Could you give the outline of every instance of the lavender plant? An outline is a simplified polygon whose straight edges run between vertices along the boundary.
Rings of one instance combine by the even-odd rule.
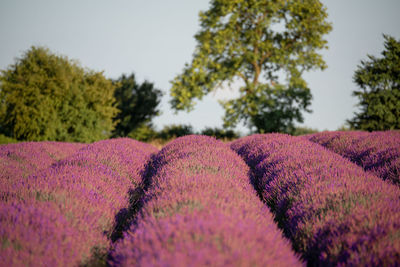
[[[289,243],[278,229],[269,211],[258,198],[247,175],[249,170],[242,159],[221,142],[213,138],[204,136],[187,136],[176,139],[168,144],[154,157],[146,177],[148,188],[141,200],[143,207],[139,215],[129,231],[125,233],[124,239],[117,243],[110,262],[111,266],[288,266],[302,265],[292,251]]]
[[[372,133],[357,131],[347,131],[345,132],[326,132],[318,133],[307,136],[310,141],[317,143],[349,159],[353,162],[363,167],[365,171],[369,171],[377,176],[394,184],[400,187],[400,132],[398,131],[370,132]]]
[[[231,144],[231,148],[237,152],[251,168],[253,181],[258,192],[274,214],[277,222],[291,240],[296,251],[302,254],[302,258],[311,266],[397,266],[400,261],[400,192],[396,186],[385,182],[335,153],[331,152],[320,146],[304,139],[280,134],[256,135],[239,139]]]
[[[25,181],[30,175],[47,168],[58,161],[72,154],[85,146],[85,144],[73,143],[51,142],[26,142],[14,144],[0,145],[0,201],[13,194],[17,181]]]
[[[4,190],[5,184],[1,183],[1,192],[8,191],[8,195],[2,198],[0,205],[0,238],[1,242],[0,257],[0,262],[12,266],[28,265],[33,266],[73,266],[88,263],[93,253],[104,252],[109,248],[110,238],[120,218],[116,216],[129,207],[131,201],[129,192],[133,190],[141,183],[142,173],[151,154],[157,151],[154,147],[126,138],[101,141],[86,146],[71,156],[54,164],[50,167],[26,178],[21,178],[16,175],[12,176],[13,186]]]
[[[81,148],[86,144],[74,143],[52,142],[48,141],[46,142],[27,142],[12,144],[0,145],[0,175],[1,179],[10,179],[14,176],[22,176],[26,177],[37,171],[48,167],[52,164],[72,154]]]

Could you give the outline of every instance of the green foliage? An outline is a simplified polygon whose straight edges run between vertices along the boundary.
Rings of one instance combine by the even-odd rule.
[[[2,134],[0,134],[0,144],[6,144],[13,143],[17,143],[17,140],[14,139],[6,136]]]
[[[117,102],[117,107],[121,112],[113,120],[117,123],[112,136],[118,137],[131,135],[134,136],[137,134],[140,136],[151,121],[153,117],[159,115],[160,112],[157,108],[161,100],[162,92],[154,87],[152,83],[146,81],[139,85],[136,81],[133,72],[130,76],[123,75],[118,79],[113,82],[117,87],[114,94]]]
[[[85,70],[76,63],[65,57],[53,54],[46,48],[32,46],[21,58],[17,59],[15,64],[1,71],[0,82],[0,132],[5,135],[19,140],[38,141],[49,140],[75,142],[91,142],[108,137],[113,129],[112,119],[118,111],[114,106],[115,101],[113,94],[115,89],[111,81],[105,78],[102,73]]]
[[[342,124],[340,127],[335,130],[338,131],[350,131],[357,130],[353,128],[348,124],[350,123],[345,122],[347,123]]]
[[[253,107],[259,110],[248,118],[250,126],[254,126],[259,133],[280,132],[293,134],[295,130],[294,121],[303,122],[303,117],[301,113],[302,109],[309,111],[307,108],[311,101],[311,94],[308,88],[290,88],[285,89],[277,87],[273,90],[266,89],[262,90],[263,86],[259,85],[257,89],[258,93],[252,96],[248,95],[239,99],[227,102],[225,106],[227,112],[225,116],[225,121],[229,126],[229,121],[240,119],[246,120],[250,111],[247,108],[251,105],[257,104],[258,105]]]
[[[146,124],[144,123],[131,132],[129,133],[128,137],[137,140],[145,142],[153,142],[158,141],[162,143],[178,137],[194,134],[198,134],[216,137],[216,138],[221,139],[236,139],[240,135],[232,130],[226,130],[219,128],[215,128],[207,127],[200,132],[199,133],[194,131],[191,125],[180,124],[178,125],[174,124],[165,126],[161,131],[157,132],[154,128],[152,124]]]
[[[177,76],[172,82],[171,94],[172,98],[171,103],[173,108],[177,110],[192,110],[195,98],[201,99],[204,95],[219,88],[224,84],[230,84],[236,79],[241,79],[244,85],[240,89],[240,94],[239,98],[221,103],[225,109],[224,127],[234,127],[239,121],[243,121],[251,128],[255,127],[257,132],[290,132],[294,130],[293,121],[303,122],[302,111],[307,111],[311,101],[311,94],[306,82],[302,77],[303,72],[315,69],[322,69],[326,67],[321,55],[316,50],[326,48],[326,41],[322,36],[331,30],[331,25],[326,22],[327,14],[325,8],[318,0],[298,1],[293,0],[289,1],[281,0],[272,1],[266,0],[212,0],[209,10],[200,14],[201,30],[195,37],[198,42],[190,65],[186,64],[182,74]]]
[[[230,129],[228,130],[217,128],[206,127],[206,128],[201,131],[200,134],[210,136],[212,136],[218,139],[234,139],[239,138],[239,134]]]
[[[157,137],[157,133],[154,128],[152,124],[148,123],[143,123],[138,126],[132,131],[128,134],[128,137],[139,141],[146,142],[150,141],[156,138]]]
[[[296,126],[292,134],[294,136],[299,136],[303,135],[316,133],[319,132],[317,129],[315,129],[307,127],[304,127]]]
[[[195,134],[191,125],[179,125],[171,124],[173,125],[168,125],[166,126],[158,133],[157,138],[164,139],[162,140],[167,140],[183,136],[188,135]]]
[[[348,121],[351,126],[356,129],[371,131],[400,129],[400,42],[392,37],[384,34],[385,44],[385,49],[382,53],[383,58],[377,58],[368,54],[368,61],[362,61],[356,70],[353,78],[355,83],[359,86],[358,90],[353,91],[353,95],[359,98],[359,102],[360,112],[356,112],[354,118]]]

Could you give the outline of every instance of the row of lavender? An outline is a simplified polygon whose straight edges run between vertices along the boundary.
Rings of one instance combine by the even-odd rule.
[[[27,182],[30,175],[47,168],[58,161],[72,154],[85,146],[85,144],[73,143],[51,142],[26,142],[22,143],[5,145],[0,146],[0,201],[5,201],[14,195],[14,191],[19,187],[16,187],[16,178],[19,182],[17,184]]]
[[[116,215],[131,205],[128,192],[134,190],[141,182],[142,173],[150,156],[157,150],[149,145],[129,139],[114,139],[99,142],[89,145],[81,145],[58,143],[25,143],[1,147],[1,163],[7,170],[1,173],[0,232],[0,262],[6,266],[75,266],[89,261],[93,252],[107,250],[110,243],[109,239],[116,226]],[[57,161],[61,157],[71,155],[63,160]]]
[[[400,186],[400,131],[371,132],[373,133],[357,131],[347,131],[343,132],[326,132],[318,133],[306,136],[306,138],[313,142],[317,143],[332,151],[333,151],[349,159],[353,162],[363,167],[367,171],[371,172],[384,180],[387,180],[399,186]]]
[[[28,177],[29,175],[46,168],[57,161],[70,155],[86,145],[78,143],[46,142],[26,142],[17,144],[1,145],[0,148],[0,175],[1,183],[7,183],[15,177]]]
[[[259,199],[248,177],[249,169],[242,159],[226,145],[212,138],[203,136],[187,136],[173,141],[166,146],[154,157],[146,177],[148,188],[142,199],[142,210],[136,221],[115,248],[110,264],[114,266],[269,266],[297,266],[301,264],[273,220],[272,214]]]
[[[237,152],[246,162],[252,170],[252,179],[258,192],[274,214],[276,220],[285,233],[292,241],[295,251],[301,253],[303,258],[309,265],[330,266],[344,265],[355,266],[397,266],[400,261],[400,192],[396,186],[385,182],[335,153],[328,151],[321,146],[304,139],[278,134],[256,135],[239,139],[231,144],[231,148]]]
[[[28,265],[77,265],[87,262],[95,249],[107,250],[118,226],[119,220],[126,223],[127,207],[131,204],[134,190],[146,186],[148,190],[139,203],[143,208],[139,217],[112,252],[109,265],[239,265],[300,265],[301,263],[275,225],[270,211],[259,201],[249,179],[273,212],[277,222],[291,240],[294,248],[309,265],[344,265],[395,266],[400,260],[400,196],[396,187],[379,179],[334,153],[304,139],[275,134],[246,137],[232,143],[231,148],[239,154],[250,167],[251,171],[239,156],[222,143],[209,137],[191,136],[174,140],[155,156],[143,182],[142,178],[146,163],[156,150],[151,146],[128,139],[118,139],[103,141],[90,145],[55,143],[27,143],[0,147],[1,181],[0,194],[0,262],[11,266]],[[56,162],[61,158],[75,153],[64,160]],[[36,172],[52,164],[50,168]]]

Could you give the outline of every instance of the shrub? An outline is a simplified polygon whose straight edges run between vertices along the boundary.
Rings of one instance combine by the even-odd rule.
[[[14,143],[18,142],[18,141],[12,138],[8,137],[3,134],[0,134],[0,144],[5,144]]]
[[[137,127],[131,132],[128,134],[128,138],[129,137],[136,140],[146,142],[150,141],[156,138],[157,134],[152,124],[146,123],[144,123]]]
[[[174,138],[181,137],[186,135],[190,135],[194,133],[193,127],[191,125],[187,125],[183,124],[179,125],[171,124],[173,125],[168,125],[163,128],[157,135],[157,137],[165,140],[169,140]]]
[[[21,58],[17,59],[15,64],[2,71],[0,77],[0,133],[18,140],[35,141],[46,141],[91,142],[108,138],[114,126],[112,119],[118,111],[114,106],[115,99],[113,95],[115,87],[110,80],[106,79],[102,73],[84,69],[75,62],[65,57],[53,54],[48,49],[41,47],[31,47]]]
[[[218,139],[235,139],[239,137],[239,134],[235,132],[232,130],[227,130],[219,128],[215,128],[207,127],[201,131],[200,134],[214,137]]]
[[[317,133],[318,131],[319,130],[307,127],[304,127],[296,126],[292,134],[294,136],[306,135],[308,134]]]

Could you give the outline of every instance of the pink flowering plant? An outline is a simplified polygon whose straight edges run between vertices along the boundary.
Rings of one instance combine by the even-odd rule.
[[[353,162],[361,166],[366,170],[387,181],[400,186],[400,131],[370,132],[372,133],[357,131],[347,131],[343,132],[326,132],[318,133],[307,136],[310,141],[317,143],[332,151],[333,151],[349,159]]]
[[[155,147],[126,138],[100,141],[84,147],[70,156],[60,161],[54,163],[48,168],[24,178],[17,174],[9,176],[9,180],[13,181],[12,187],[8,184],[1,183],[1,192],[6,192],[3,187],[7,185],[8,195],[3,196],[0,205],[0,238],[1,242],[0,261],[8,266],[20,266],[24,265],[37,266],[73,266],[90,262],[92,255],[99,252],[104,253],[108,250],[113,231],[118,225],[119,213],[130,206],[130,193],[141,183],[142,173],[151,154],[157,151]]]
[[[147,175],[148,188],[142,199],[142,209],[134,224],[121,241],[117,243],[110,264],[114,266],[275,266],[298,266],[302,264],[274,222],[272,215],[259,199],[248,177],[249,169],[240,157],[227,146],[214,138],[203,136],[188,136],[176,139],[167,145],[154,157]]]
[[[237,152],[246,162],[251,169],[253,182],[258,192],[274,214],[277,222],[291,240],[296,251],[302,254],[302,258],[311,266],[397,266],[400,261],[400,192],[396,186],[386,182],[337,154],[329,151],[319,145],[304,139],[281,134],[270,134],[268,135],[255,135],[239,139],[231,144],[231,148]]]
[[[126,138],[105,140],[90,144],[79,144],[55,142],[32,142],[4,145],[0,146],[0,266],[232,266],[398,266],[400,262],[400,246],[399,135],[398,131],[381,132],[327,132],[298,137],[281,134],[251,135],[226,144],[208,136],[190,135],[173,140],[159,151],[154,146]]]

